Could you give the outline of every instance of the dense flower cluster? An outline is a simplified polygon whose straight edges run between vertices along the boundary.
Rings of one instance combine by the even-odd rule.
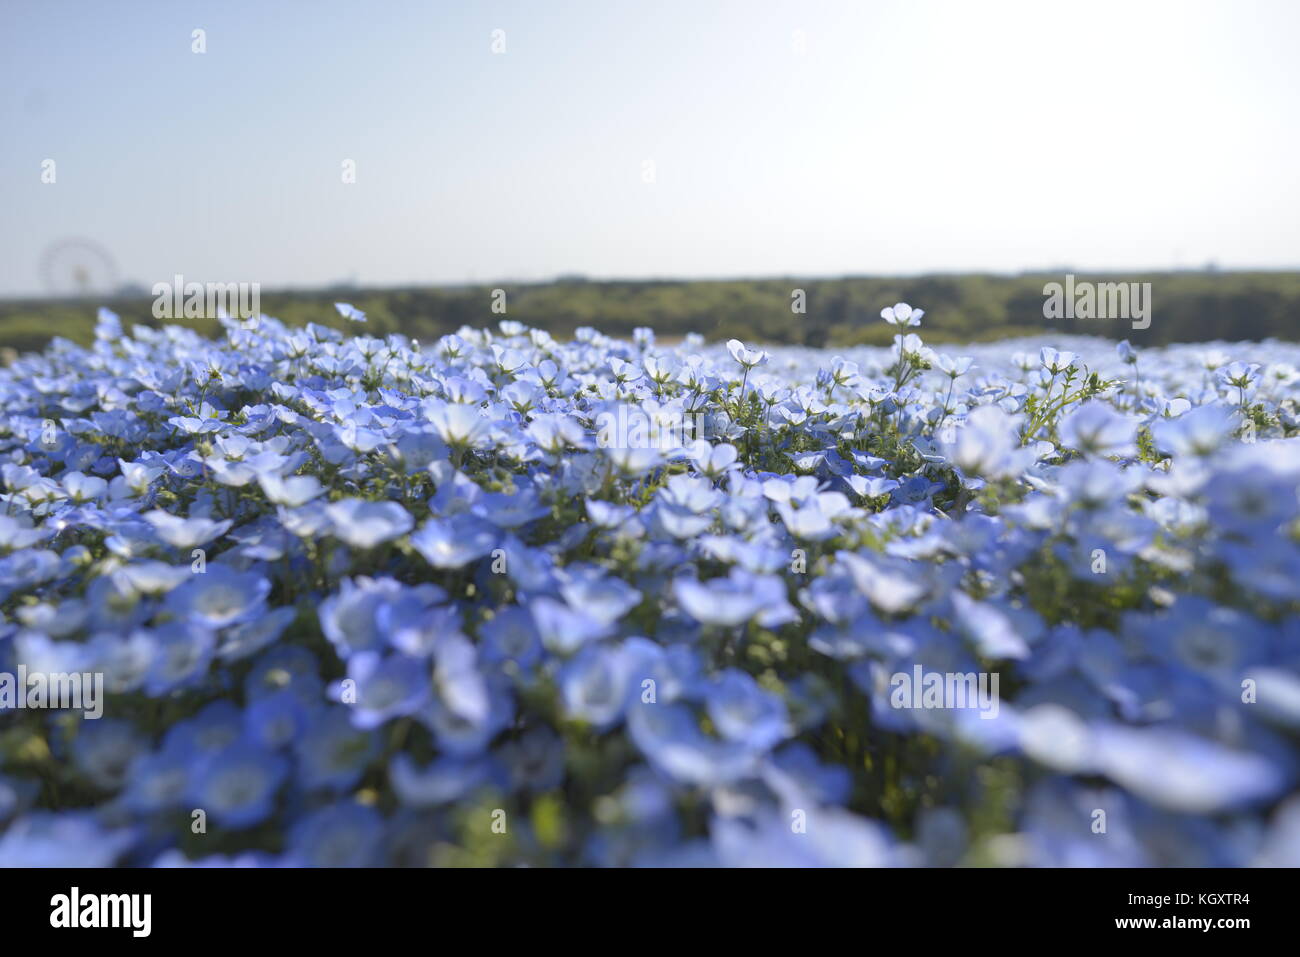
[[[1300,709],[1300,348],[1277,343],[1117,351],[1098,340],[970,346],[951,356],[922,344],[920,311],[898,303],[881,316],[899,329],[893,349],[846,352],[657,343],[648,329],[624,343],[583,328],[569,344],[510,321],[425,344],[259,320],[225,320],[224,342],[175,326],[124,333],[117,316],[103,311],[92,349],[62,341],[1,371],[0,674],[104,676],[102,712],[13,706],[0,717],[0,865],[37,864],[1127,865],[1300,864],[1300,797],[1295,796]]]

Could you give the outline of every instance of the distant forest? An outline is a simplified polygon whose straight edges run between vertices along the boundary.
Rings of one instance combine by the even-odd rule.
[[[926,311],[923,332],[929,342],[981,341],[1038,333],[1095,334],[1146,345],[1207,340],[1300,339],[1300,272],[1224,272],[1208,271],[1119,275],[1076,273],[1077,281],[1151,283],[1151,326],[1141,331],[1122,319],[1044,319],[1044,284],[1064,281],[1064,274],[984,275],[680,281],[587,281],[576,277],[543,284],[504,283],[451,287],[262,292],[261,311],[292,324],[315,322],[341,328],[350,325],[332,308],[335,301],[347,301],[368,314],[368,334],[400,332],[429,342],[464,325],[494,327],[502,319],[515,320],[565,338],[580,326],[627,338],[637,326],[649,326],[662,338],[676,338],[695,331],[711,341],[729,339],[826,347],[889,343],[895,330],[878,320],[881,308],[902,300]],[[85,343],[91,339],[96,306],[107,305],[129,322],[159,323],[153,317],[151,296],[99,301],[0,301],[0,349],[23,351],[39,349],[54,335]],[[208,334],[218,330],[211,320],[175,319]],[[493,311],[495,289],[504,289],[505,315]],[[795,312],[796,290],[804,291],[804,313]]]

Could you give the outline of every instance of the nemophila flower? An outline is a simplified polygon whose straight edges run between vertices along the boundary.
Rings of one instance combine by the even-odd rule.
[[[358,651],[373,650],[382,646],[385,639],[376,617],[379,609],[385,602],[401,598],[404,586],[390,578],[373,579],[362,576],[355,579],[342,579],[339,592],[322,601],[319,607],[319,621],[323,633],[343,657],[349,657]]]
[[[967,474],[990,479],[1008,478],[1016,474],[1028,464],[1027,454],[1021,449],[1017,431],[1021,421],[1016,417],[1010,416],[997,405],[983,405],[973,410],[951,441],[943,442],[944,450],[954,465]]]
[[[1044,346],[1040,351],[1040,360],[1042,367],[1054,376],[1062,373],[1074,366],[1079,359],[1075,353]]]
[[[331,450],[331,458],[340,463],[346,459],[346,453],[341,453],[340,449],[345,449],[357,455],[364,455],[374,452],[384,444],[384,437],[380,431],[363,427],[352,421],[345,421],[342,425],[331,426],[332,446],[337,443]]]
[[[272,472],[264,472],[257,475],[258,483],[270,502],[292,508],[297,508],[317,498],[326,491],[316,477],[309,475],[282,477]]]
[[[791,729],[784,704],[777,696],[760,688],[753,678],[745,673],[732,669],[723,673],[717,684],[708,690],[707,709],[714,726],[722,737],[745,744],[748,748],[765,751],[790,735]]]
[[[1093,734],[1098,752],[1097,764],[1105,774],[1140,797],[1164,808],[1187,813],[1208,813],[1266,799],[1278,793],[1286,785],[1286,775],[1261,755],[1232,749],[1170,728],[1129,728],[1112,724],[1094,728]]]
[[[396,440],[383,449],[384,455],[392,460],[394,464],[409,475],[415,475],[428,469],[433,463],[446,460],[448,455],[448,448],[437,435],[431,426],[420,425],[411,427],[397,436]]]
[[[258,657],[242,683],[246,700],[255,700],[287,689],[311,708],[325,699],[325,687],[320,675],[318,658],[304,647],[290,644],[281,644],[271,648]]]
[[[697,441],[690,447],[690,455],[692,462],[700,474],[712,479],[718,479],[736,467],[739,454],[735,446],[728,443],[713,445],[702,439]]]
[[[799,807],[809,804],[818,805],[835,805],[845,803],[851,793],[852,775],[846,767],[830,764],[823,764],[812,749],[804,743],[794,742],[772,753],[763,772],[763,780],[778,793],[787,805]]]
[[[1220,449],[1229,439],[1240,425],[1239,416],[1226,406],[1214,404],[1196,407],[1175,418],[1160,420],[1153,427],[1154,436],[1161,449],[1180,457],[1208,457]]]
[[[848,571],[860,591],[876,609],[884,613],[898,615],[915,610],[928,594],[929,585],[915,564],[879,557],[870,557],[861,553],[841,552],[835,557]]]
[[[554,592],[556,586],[555,557],[548,551],[541,548],[531,548],[511,534],[501,542],[498,548],[493,550],[491,570],[495,573],[503,570],[511,582],[522,592],[530,594]],[[568,533],[572,539],[586,535],[586,529],[578,528]]]
[[[161,750],[186,754],[192,761],[195,757],[217,754],[239,740],[243,732],[243,715],[239,708],[229,700],[217,700],[206,706],[196,714],[171,726],[165,734]]]
[[[498,754],[508,776],[511,789],[523,793],[545,793],[562,785],[566,772],[566,748],[562,739],[548,728],[538,727],[529,730],[518,738],[503,745],[499,750]]]
[[[481,724],[488,720],[492,711],[491,695],[488,684],[478,667],[478,654],[476,646],[461,634],[449,633],[439,637],[434,647],[434,667],[433,672],[434,688],[439,702],[452,714],[473,724]]]
[[[1134,447],[1134,425],[1121,413],[1100,402],[1091,401],[1082,403],[1061,420],[1059,427],[1062,445],[1088,456],[1097,455],[1129,455]]]
[[[293,749],[296,760],[296,783],[309,791],[319,789],[342,791],[353,787],[381,751],[374,730],[356,726],[349,706],[332,706],[315,713],[302,734],[295,742]]]
[[[325,510],[334,535],[351,546],[365,549],[372,548],[405,534],[413,527],[414,522],[410,514],[398,503],[390,501],[379,502],[355,498],[348,498],[329,504]]]
[[[197,621],[176,621],[163,624],[148,635],[150,647],[150,666],[144,680],[144,692],[155,697],[196,685],[206,678],[213,655],[216,641],[212,629]]]
[[[433,735],[440,749],[447,754],[469,757],[482,754],[498,734],[508,726],[516,713],[511,693],[503,680],[485,680],[482,686],[486,693],[486,709],[464,707],[464,702],[443,695],[449,690],[460,690],[444,682],[429,704],[418,716]]]
[[[1217,371],[1218,378],[1223,384],[1243,391],[1253,385],[1261,369],[1261,365],[1257,363],[1249,363],[1238,360]]]
[[[1203,495],[1211,523],[1225,535],[1270,540],[1283,525],[1295,519],[1300,503],[1294,491],[1300,481],[1300,456],[1293,452],[1288,456],[1280,449],[1263,448],[1249,445],[1235,456],[1231,467],[1221,469],[1216,475],[1217,480],[1206,483]]]
[[[276,750],[293,742],[307,726],[310,718],[310,712],[307,706],[289,691],[282,691],[250,702],[244,713],[245,733],[249,740],[271,749]]]
[[[100,822],[94,813],[85,811],[58,812],[36,811],[15,819],[0,836],[0,868],[111,867],[135,843],[136,837],[130,828],[110,828]]]
[[[633,660],[622,648],[604,647],[588,645],[563,666],[559,676],[560,691],[567,717],[585,722],[598,730],[606,730],[620,720],[627,705]]]
[[[901,335],[894,336],[893,353],[895,359],[919,367],[923,364],[933,364],[933,353],[929,348],[924,346],[923,342],[919,336],[914,334]]]
[[[147,560],[130,563],[117,568],[111,574],[122,585],[141,595],[159,595],[166,594],[189,580],[194,573],[191,566],[171,564],[162,561]]]
[[[295,824],[290,835],[287,857],[295,866],[318,867],[366,867],[376,863],[384,830],[383,819],[374,807],[348,802],[326,806],[315,811]]]
[[[204,574],[190,574],[189,579],[168,593],[163,607],[176,618],[198,625],[214,629],[248,622],[262,613],[272,585],[264,576],[254,571],[239,572],[223,564],[215,563],[206,566]]]
[[[429,594],[422,594],[420,590],[412,589],[394,600],[380,603],[376,611],[376,625],[385,635],[389,644],[406,655],[414,657],[427,657],[433,653],[440,638],[460,634],[461,616],[455,607],[430,607]],[[439,598],[441,590],[437,589],[434,593]],[[423,586],[435,590],[437,586]]]
[[[924,315],[924,311],[919,309],[913,309],[909,304],[900,302],[891,307],[887,307],[881,310],[881,318],[891,325],[907,327],[920,325],[920,320]]]
[[[583,448],[587,444],[585,431],[576,419],[564,414],[556,413],[543,413],[533,417],[525,429],[526,433],[543,452],[553,456],[558,455],[570,448]]]
[[[127,774],[133,760],[145,751],[146,743],[138,730],[129,721],[102,719],[81,722],[72,747],[72,756],[75,767],[95,786],[106,791],[117,791],[127,781]]]
[[[889,843],[876,823],[838,809],[810,809],[806,814],[805,831],[796,832],[788,815],[773,813],[762,814],[757,821],[734,818],[715,817],[710,825],[712,845],[720,865],[727,867],[765,866],[780,867],[882,867],[891,864]]]
[[[430,692],[428,669],[420,660],[399,654],[384,656],[377,652],[364,651],[353,654],[348,663],[347,678],[331,686],[331,697],[350,707],[356,727],[367,729],[378,727],[392,718],[412,714],[419,710],[428,699]]]
[[[441,440],[453,448],[464,449],[485,447],[491,434],[491,424],[479,411],[475,405],[451,402],[426,406],[425,413]]]
[[[171,417],[167,422],[180,432],[189,435],[206,435],[220,430],[223,426],[223,420],[227,418],[228,412],[224,410],[218,409],[208,402],[202,401],[197,408],[192,410],[195,414]]]
[[[152,526],[158,538],[167,544],[179,549],[191,549],[205,544],[226,533],[234,523],[230,520],[215,520],[202,516],[186,518],[172,514],[160,509],[154,509],[142,515]]]
[[[404,806],[416,808],[432,807],[457,802],[492,780],[492,767],[486,760],[474,758],[448,757],[439,758],[424,768],[417,767],[408,755],[399,753],[390,761],[388,776],[396,795]]]
[[[742,742],[720,740],[706,736],[699,727],[696,718],[685,705],[636,702],[629,706],[627,716],[629,736],[651,764],[671,779],[683,784],[707,787],[712,787],[740,780],[752,774],[756,766],[756,753]]]
[[[731,356],[741,367],[747,371],[767,362],[770,357],[766,351],[749,349],[740,341],[736,339],[727,341],[727,349]]]
[[[942,354],[937,357],[936,365],[945,375],[954,380],[967,374],[974,365],[974,359],[968,356],[962,357],[950,357]]]
[[[76,641],[56,641],[41,632],[23,630],[16,633],[10,631],[8,635],[12,640],[4,650],[7,657],[12,657],[13,663],[25,666],[29,672],[46,675],[73,674],[89,671],[94,662],[91,649]]]
[[[51,638],[58,639],[70,637],[85,626],[90,613],[84,602],[73,599],[58,605],[43,603],[25,606],[15,610],[15,618],[27,628],[38,631]]]
[[[1250,615],[1229,607],[1222,607],[1201,596],[1181,596],[1165,614],[1154,616],[1129,616],[1123,624],[1124,634],[1131,635],[1167,660],[1202,674],[1224,686],[1228,691],[1240,691],[1240,677],[1252,667],[1266,664],[1273,635],[1263,622]]]
[[[1141,477],[1104,459],[1095,459],[1087,461],[1077,459],[1067,463],[1053,474],[1064,497],[1062,512],[1096,511],[1125,502],[1125,497],[1139,489]]]
[[[962,864],[1234,865],[1294,858],[1286,797],[1294,781],[1288,739],[1300,725],[1300,663],[1290,606],[1300,594],[1300,453],[1295,452],[1300,351],[1285,343],[1157,347],[1137,353],[1085,337],[968,345],[957,358],[933,352],[917,333],[920,312],[900,303],[884,312],[898,334],[891,347],[842,350],[659,345],[647,330],[625,343],[584,327],[568,342],[508,320],[491,331],[466,327],[426,349],[411,340],[225,319],[219,344],[180,327],[105,330],[90,351],[66,342],[0,370],[0,600],[0,672],[104,673],[108,719],[25,723],[66,770],[59,790],[94,806],[100,824],[55,802],[18,758],[0,753],[0,857],[25,864],[66,853],[54,826],[70,821],[71,862],[212,866],[425,864],[473,841],[459,808],[486,798],[506,809],[558,795],[565,825],[542,845],[525,829],[492,854],[506,864]],[[998,709],[894,707],[892,679],[917,667],[953,682],[996,669]],[[913,810],[890,777],[867,774],[861,716],[883,732],[911,778],[950,782],[939,804]],[[188,861],[173,818],[201,806],[223,832],[223,852]],[[993,759],[1007,772],[1006,811],[990,816],[977,772]],[[889,828],[845,811],[851,798],[904,810]],[[1105,843],[1077,826],[1103,805],[1110,815]],[[706,789],[711,801],[705,834],[685,811]],[[207,783],[231,825],[196,798]]]
[[[248,657],[278,640],[285,630],[298,615],[294,607],[280,607],[249,621],[229,626],[223,629],[220,635],[217,650],[218,657],[226,661],[233,661]]]
[[[1246,543],[1225,541],[1219,543],[1217,551],[1228,568],[1235,583],[1247,593],[1283,603],[1297,600],[1300,596],[1300,553],[1287,549],[1280,543],[1274,543],[1275,547],[1259,548]]]
[[[572,607],[580,609],[586,614],[607,625],[612,625],[625,616],[642,601],[642,593],[616,577],[604,574],[589,566],[574,566],[563,575],[560,591],[566,602]]]
[[[839,532],[835,521],[851,508],[846,497],[838,492],[822,492],[797,505],[792,505],[788,502],[778,502],[775,509],[793,538],[805,541],[822,541],[836,536]]]
[[[210,818],[224,827],[236,829],[252,826],[264,820],[273,812],[275,795],[287,773],[288,765],[280,756],[255,745],[237,742],[218,754],[201,760],[193,773],[190,796],[196,807],[203,808]]]
[[[5,515],[0,515],[0,548],[11,549],[24,549],[29,548],[49,538],[53,534],[51,530],[32,526],[29,520],[26,524],[20,519]]]
[[[252,482],[256,477],[256,471],[249,465],[238,462],[232,462],[218,458],[211,458],[206,463],[215,480],[222,485],[237,488],[245,486]]]
[[[954,615],[954,623],[971,642],[983,659],[1017,659],[1029,657],[1030,650],[1024,634],[1028,631],[1025,616],[1012,616],[1010,609],[998,607],[995,603],[977,601],[958,590],[950,594]]]
[[[139,813],[149,814],[166,811],[181,807],[190,790],[191,756],[172,749],[165,749],[157,752],[137,754],[133,759],[126,774],[126,787],[122,796],[123,803],[129,808]]]
[[[479,626],[478,633],[481,654],[485,663],[494,664],[513,662],[521,668],[530,668],[541,658],[542,648],[538,631],[531,615],[523,608],[512,606],[501,610]]]
[[[700,534],[711,526],[714,520],[712,511],[722,500],[721,494],[704,478],[679,474],[671,476],[659,493],[654,514],[655,520],[671,535],[678,538],[691,538]]]
[[[610,631],[610,623],[587,613],[585,609],[575,609],[562,602],[544,596],[533,600],[528,607],[544,647],[553,654],[568,655],[587,643],[606,636]]]
[[[354,322],[363,323],[367,321],[367,314],[348,303],[336,302],[334,306],[339,315]]]
[[[724,578],[714,578],[703,582],[687,577],[678,578],[673,585],[674,596],[683,609],[701,624],[725,627],[736,627],[755,619],[769,627],[774,627],[796,617],[789,605],[779,579],[769,576],[758,576],[736,567]]]
[[[411,544],[428,563],[436,568],[460,568],[481,558],[495,548],[500,538],[500,533],[488,521],[468,515],[454,515],[447,519],[431,518],[410,536]]]
[[[616,446],[601,446],[601,452],[608,460],[614,471],[625,480],[639,478],[663,465],[666,460],[663,452],[653,447]]]
[[[506,529],[516,529],[550,514],[550,508],[542,502],[536,490],[530,487],[509,492],[484,494],[473,507],[473,512],[479,515],[496,527]]]
[[[103,497],[108,492],[108,483],[103,479],[96,476],[88,476],[78,471],[67,473],[61,477],[60,481],[69,500],[75,503],[95,501]]]

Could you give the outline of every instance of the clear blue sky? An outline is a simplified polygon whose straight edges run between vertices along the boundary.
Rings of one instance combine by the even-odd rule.
[[[243,2],[2,0],[0,17],[0,295],[40,291],[40,253],[64,237],[87,236],[112,252],[123,279],[150,285],[182,272],[188,280],[261,282],[267,288],[353,280],[375,285],[548,277],[573,271],[595,277],[818,275],[1055,267],[1300,266],[1300,3],[1229,0],[1221,2],[712,2]],[[207,53],[191,53],[191,32],[205,29]],[[57,182],[41,183],[42,160],[55,159]],[[341,183],[343,160],[356,161],[357,183]],[[505,30],[506,53],[491,52],[494,29]]]

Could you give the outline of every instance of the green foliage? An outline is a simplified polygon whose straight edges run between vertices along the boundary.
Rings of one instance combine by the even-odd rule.
[[[1055,390],[1055,381],[1052,389],[1043,397],[1034,392],[1027,397],[1024,408],[1027,423],[1021,435],[1023,445],[1038,439],[1056,440],[1056,425],[1071,406],[1103,394],[1119,384],[1119,380],[1102,380],[1096,372],[1089,372],[1086,367],[1073,366],[1063,372],[1059,395]]]
[[[735,337],[746,341],[829,347],[889,344],[896,330],[878,321],[880,307],[898,301],[924,304],[927,343],[968,342],[1038,334],[1092,334],[1130,340],[1138,347],[1185,341],[1296,339],[1300,327],[1300,272],[1215,272],[1207,271],[1116,275],[1078,273],[1079,279],[1100,282],[1150,282],[1153,311],[1150,329],[1136,330],[1125,320],[1045,320],[1043,284],[1062,279],[1059,274],[917,276],[802,279],[592,282],[565,280],[542,284],[266,293],[261,301],[263,311],[296,326],[310,321],[340,329],[351,325],[333,310],[333,301],[346,300],[369,314],[366,331],[375,336],[397,331],[428,342],[465,325],[485,326],[507,317],[567,338],[579,326],[595,326],[612,335],[627,337],[636,327],[649,326],[666,339],[697,332],[713,342]],[[54,335],[87,344],[92,337],[96,302],[13,301],[0,304],[0,347],[23,351],[39,349]],[[128,321],[156,325],[149,297],[104,301]],[[506,315],[492,312],[494,287],[506,291]],[[806,293],[806,313],[792,313],[792,293],[799,288]],[[218,325],[210,320],[178,320],[210,334]]]

